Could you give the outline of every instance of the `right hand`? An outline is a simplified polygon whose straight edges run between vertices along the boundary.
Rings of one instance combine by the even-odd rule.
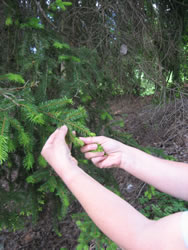
[[[118,167],[122,167],[123,163],[123,157],[125,150],[125,145],[113,139],[107,137],[101,136],[96,136],[94,137],[83,137],[79,138],[86,144],[81,148],[81,152],[83,152],[84,153],[86,158],[92,161],[97,167],[102,168]],[[97,149],[97,144],[99,144],[103,147],[104,151],[105,152],[90,152]]]

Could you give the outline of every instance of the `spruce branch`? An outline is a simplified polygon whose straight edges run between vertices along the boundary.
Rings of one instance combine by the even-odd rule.
[[[42,184],[38,190],[38,191],[43,192],[49,192],[47,191],[52,192],[54,192],[57,186],[57,183],[56,178],[53,174],[52,176],[49,176],[48,180],[43,184]]]
[[[50,111],[51,110],[55,110],[53,109],[57,110],[58,107],[58,109],[62,108],[61,109],[68,104],[73,104],[73,103],[72,99],[69,99],[65,97],[65,98],[60,99],[56,99],[50,100],[39,105],[39,109],[46,109]]]
[[[5,161],[7,160],[8,156],[8,136],[9,122],[7,118],[7,117],[4,116],[2,122],[0,120],[0,164],[1,164]]]
[[[29,170],[33,167],[34,161],[35,163],[34,157],[32,153],[33,152],[27,152],[25,157],[23,161],[23,166],[28,170]]]
[[[69,121],[66,121],[65,125],[66,123],[67,127],[72,131],[75,131],[79,133],[83,136],[89,136],[91,132],[90,131],[89,129],[79,122],[75,122],[77,123],[67,120]]]
[[[87,114],[86,115],[86,111],[83,107],[79,107],[77,110],[73,110],[68,113],[65,120],[65,124],[67,121],[73,121],[77,120],[81,118],[86,118]]]
[[[5,134],[4,133],[6,121],[7,120],[6,117],[4,117],[1,129],[1,135]]]
[[[3,94],[4,97],[8,99],[12,102],[17,106],[19,106],[19,103],[16,102],[15,99],[14,99],[6,94]]]
[[[29,134],[26,132],[25,132],[24,128],[20,122],[16,119],[12,118],[9,118],[10,123],[11,127],[15,129],[16,130],[18,134],[17,136],[19,144],[19,145],[23,146],[23,148],[28,150],[31,145],[32,145],[32,141]],[[9,144],[10,149],[14,151],[15,149],[15,148],[14,139],[12,144],[10,140],[10,146]]]
[[[28,183],[38,183],[43,180],[47,180],[48,179],[50,175],[49,174],[49,170],[47,169],[40,169],[36,171],[32,174],[33,175],[28,176],[26,180]]]
[[[45,122],[44,115],[37,110],[37,107],[32,104],[21,104],[22,108],[22,110],[23,110],[25,114],[27,119],[30,121],[35,124],[43,125]]]
[[[31,146],[31,140],[29,134],[27,133],[23,130],[21,130],[18,136],[18,138],[20,145],[23,145],[24,147],[25,148],[29,146],[30,144]]]
[[[3,136],[1,133],[0,138],[0,164],[1,164],[5,161],[7,160],[8,156],[8,138],[7,136]]]

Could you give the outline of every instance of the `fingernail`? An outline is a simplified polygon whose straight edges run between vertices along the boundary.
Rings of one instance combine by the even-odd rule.
[[[90,147],[91,150],[96,150],[98,146],[96,145],[98,144],[91,144]]]

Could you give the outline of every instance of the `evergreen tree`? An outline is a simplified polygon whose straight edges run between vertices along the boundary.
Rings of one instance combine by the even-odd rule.
[[[0,108],[1,112],[0,125],[0,175],[3,180],[0,196],[2,202],[0,208],[0,229],[16,230],[24,226],[24,218],[32,215],[32,221],[37,222],[38,217],[44,206],[48,205],[49,200],[55,204],[52,213],[52,220],[63,219],[68,210],[72,197],[63,183],[47,164],[40,154],[43,145],[50,134],[58,127],[64,124],[68,125],[69,131],[66,143],[73,143],[74,153],[79,161],[80,165],[89,163],[82,159],[76,147],[80,147],[82,143],[77,136],[94,136],[91,131],[97,118],[97,111],[104,96],[99,94],[101,83],[105,77],[103,71],[98,69],[98,55],[85,48],[76,49],[71,47],[56,27],[52,17],[56,13],[54,20],[72,3],[57,1],[48,6],[46,2],[42,4],[35,1],[20,1],[14,2],[10,1],[6,4],[1,3],[4,13],[2,20],[3,40],[1,46],[5,46],[1,56],[0,97]],[[100,174],[90,166],[87,170],[103,182],[105,178],[112,179]],[[85,110],[92,110],[91,103],[93,103],[93,112],[89,113]],[[47,12],[42,13],[43,7]],[[89,129],[90,121],[93,126]],[[71,132],[76,130],[76,135]],[[25,9],[27,14],[23,15]]]
[[[113,118],[108,111],[107,101],[115,95],[126,93],[140,94],[142,77],[161,83],[160,66],[164,67],[162,78],[172,71],[176,80],[182,75],[186,78],[186,66],[175,67],[174,63],[181,53],[185,56],[187,50],[177,47],[187,42],[187,24],[184,9],[177,3],[156,1],[152,3],[144,1],[121,1],[117,3],[113,1],[80,1],[76,0],[69,2],[58,0],[51,1],[23,0],[10,1],[0,1],[0,29],[1,33],[0,54],[0,168],[0,180],[2,185],[0,195],[1,200],[0,211],[0,229],[7,228],[12,231],[24,226],[24,218],[31,215],[33,222],[37,222],[40,213],[50,200],[54,205],[52,213],[54,221],[64,218],[73,199],[66,187],[47,164],[40,154],[43,145],[50,134],[59,126],[65,124],[70,128],[66,143],[73,143],[73,153],[79,161],[79,165],[103,184],[116,192],[118,188],[110,171],[98,170],[82,157],[76,148],[82,145],[78,138],[79,135],[90,136],[97,134],[102,130],[105,135],[113,137],[135,147],[140,147],[131,136],[113,129],[114,125],[123,126],[122,121],[113,123]],[[82,214],[80,218],[86,220],[77,223],[82,232],[79,239],[81,247],[86,246],[92,237],[98,237],[100,248],[106,243],[114,245],[107,240],[101,232],[97,231],[94,225]],[[173,37],[175,52],[170,58],[165,58],[165,50],[168,46],[165,28],[168,24],[170,28],[170,41]],[[182,22],[182,35],[177,40],[171,31]],[[83,238],[85,234],[82,225],[87,225],[91,234],[85,242]],[[128,49],[127,56],[122,56],[119,51],[122,44],[126,45]],[[159,40],[155,40],[160,26],[162,29],[162,42],[158,48]],[[164,14],[170,7],[169,16],[171,21],[167,20]],[[155,12],[153,3],[159,6],[160,13]],[[174,13],[178,14],[178,18],[175,22],[173,17]],[[153,154],[153,150],[140,148]],[[72,216],[77,220],[79,215]],[[71,132],[76,130],[76,135]]]

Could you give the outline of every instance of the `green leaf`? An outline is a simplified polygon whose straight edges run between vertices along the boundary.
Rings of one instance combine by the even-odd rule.
[[[34,159],[33,154],[29,152],[30,153],[27,153],[24,159],[23,164],[26,169],[29,170],[33,167],[34,161]]]
[[[41,191],[47,192],[51,192],[52,194],[55,190],[57,186],[57,182],[55,176],[50,176],[47,181],[43,184],[42,184],[38,190],[38,191],[43,192]]]
[[[57,186],[57,182],[55,176],[50,176],[49,181],[48,179],[49,188],[50,192],[54,192]]]
[[[45,180],[49,178],[49,170],[45,169],[41,169],[36,171],[32,174],[32,175],[27,178],[26,181],[30,183],[30,182],[33,183],[37,183],[41,181],[41,180]]]
[[[38,162],[40,166],[45,168],[47,165],[47,161],[40,155],[38,159]]]
[[[39,105],[39,109],[42,109],[46,111],[51,111],[55,110],[53,111],[61,110],[66,106],[70,104],[74,104],[73,103],[72,99],[69,99],[65,97],[62,98],[50,100],[47,101],[42,103]]]
[[[76,62],[81,62],[81,61],[78,57],[72,56],[71,55],[71,59]]]
[[[64,49],[62,48],[70,49],[70,46],[69,45],[65,43],[61,43],[57,41],[56,40],[53,44],[54,47],[58,49]]]
[[[28,182],[26,183],[30,183],[34,184],[35,182],[35,180],[33,176],[28,176],[26,180]]]
[[[69,206],[69,201],[68,196],[65,195],[63,199],[63,205],[68,208]]]
[[[10,152],[14,152],[16,149],[15,141],[13,140],[9,137],[8,140],[8,151]]]
[[[92,99],[92,97],[88,95],[83,95],[85,96],[81,97],[81,101],[84,103],[90,102]]]
[[[65,6],[71,6],[72,4],[72,2],[63,2],[61,3]]]
[[[22,130],[21,132],[20,130],[20,134],[18,136],[19,141],[20,145],[23,145],[25,147],[29,145],[30,145],[31,142],[30,137],[28,134],[29,133],[27,133]]]
[[[112,116],[107,112],[105,110],[101,115],[101,119],[104,120],[113,120]]]
[[[0,75],[0,79],[7,79],[11,81],[13,81],[24,84],[25,82],[25,81],[22,76],[18,74],[9,73],[1,76]]]
[[[8,156],[8,137],[6,136],[0,135],[0,164],[1,164],[5,161],[7,160]]]
[[[66,9],[62,1],[63,0],[56,0],[56,2],[55,2],[57,6],[63,10],[64,12]]]
[[[86,244],[83,249],[84,250],[89,250],[89,248]]]
[[[120,121],[119,124],[119,125],[122,129],[124,126],[124,121]]]
[[[73,142],[74,146],[76,147],[80,147],[84,146],[84,142],[80,139],[76,137]]]
[[[77,222],[76,220],[76,224],[79,228],[82,224],[82,223],[79,219]]]
[[[92,136],[96,136],[96,134],[92,132],[91,133],[90,131],[89,136],[94,137]]]
[[[26,116],[26,118],[34,124],[36,124],[43,125],[45,122],[45,116],[41,113],[38,112],[37,108],[33,105],[28,104],[26,105],[24,104],[22,108],[22,109],[24,112]]]
[[[66,117],[66,121],[75,121],[81,118],[85,118],[87,115],[86,110],[82,107],[81,106],[77,109],[71,110],[67,115]]]
[[[61,49],[62,47],[62,43],[61,43],[57,41],[56,40],[53,44],[54,47],[57,48]]]
[[[62,55],[58,57],[59,62],[60,61],[69,60],[70,58],[71,57],[66,55]]]
[[[8,16],[5,21],[5,25],[8,26],[12,25],[13,23],[13,21],[11,17],[9,16]]]
[[[21,28],[26,28],[24,27],[29,28],[40,29],[44,29],[44,25],[40,23],[40,19],[32,17],[33,18],[29,18],[28,22],[26,23],[21,24]]]
[[[92,150],[91,152],[103,152],[105,150],[103,148],[99,143],[96,150]]]

